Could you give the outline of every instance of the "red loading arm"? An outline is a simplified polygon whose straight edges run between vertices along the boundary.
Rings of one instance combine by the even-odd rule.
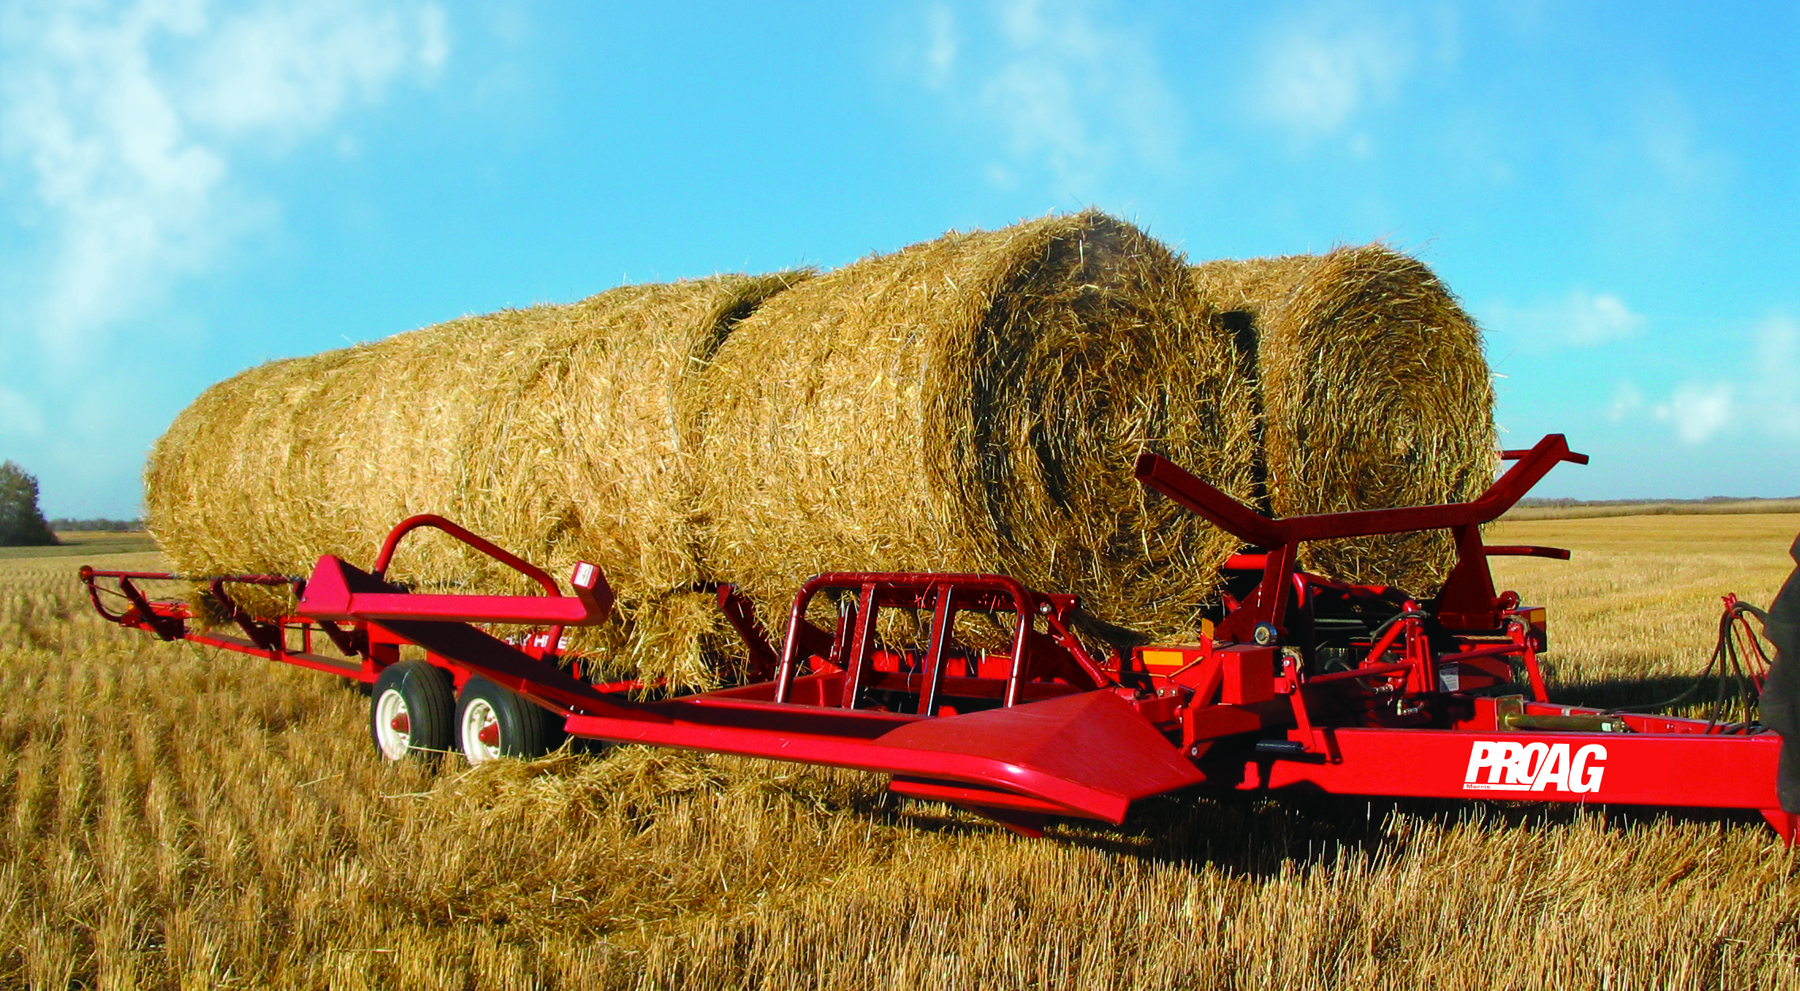
[[[1527,452],[1503,452],[1503,457],[1516,457],[1517,462],[1480,497],[1473,502],[1293,517],[1277,520],[1265,517],[1159,455],[1145,453],[1137,459],[1135,474],[1140,482],[1247,542],[1267,548],[1313,540],[1386,534],[1474,525],[1494,521],[1512,507],[1559,462],[1588,463],[1588,456],[1569,451],[1564,435],[1552,433]]]
[[[419,514],[406,519],[394,527],[384,541],[371,572],[374,577],[383,579],[401,539],[414,530],[424,527],[435,528],[496,560],[509,566],[537,582],[553,597],[562,594],[556,582],[544,571],[444,517],[433,514]]]
[[[557,645],[564,625],[595,625],[607,619],[615,597],[599,567],[579,561],[570,580],[575,595],[566,598],[553,578],[541,569],[439,515],[421,514],[400,522],[386,538],[370,575],[381,588],[355,588],[347,564],[330,555],[321,558],[304,587],[297,613],[313,618],[339,620],[404,619],[549,625],[548,643]],[[548,592],[545,597],[409,593],[387,585],[384,574],[402,537],[420,527],[433,527],[533,579]]]
[[[1517,462],[1473,502],[1269,519],[1157,454],[1145,453],[1136,460],[1135,475],[1140,482],[1244,541],[1267,549],[1264,580],[1239,609],[1228,616],[1217,632],[1221,639],[1248,640],[1257,624],[1267,622],[1281,629],[1286,597],[1284,584],[1293,566],[1295,546],[1304,541],[1441,529],[1454,530],[1460,558],[1438,599],[1439,618],[1455,628],[1486,628],[1497,624],[1493,586],[1485,561],[1490,551],[1480,543],[1479,526],[1504,514],[1556,465],[1563,462],[1587,464],[1587,455],[1570,452],[1564,434],[1545,435],[1530,451],[1502,451],[1502,458]],[[1508,547],[1495,549],[1501,553],[1567,557],[1566,553],[1547,548]]]

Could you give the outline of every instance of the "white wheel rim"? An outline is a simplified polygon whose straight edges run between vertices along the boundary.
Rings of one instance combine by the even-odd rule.
[[[503,756],[502,749],[498,742],[491,745],[481,741],[482,730],[492,727],[495,731],[492,735],[498,740],[498,721],[496,711],[486,699],[470,699],[464,709],[461,730],[462,750],[471,764],[478,764]]]
[[[410,729],[403,731],[395,728],[396,721],[402,716],[407,717],[407,723],[410,727],[410,713],[403,695],[398,689],[390,688],[383,692],[376,702],[375,713],[375,730],[379,748],[386,759],[396,761],[405,757],[410,749]]]

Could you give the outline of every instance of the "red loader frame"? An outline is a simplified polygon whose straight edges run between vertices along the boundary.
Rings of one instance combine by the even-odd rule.
[[[1797,818],[1779,809],[1775,784],[1780,737],[1759,727],[1549,704],[1537,658],[1548,647],[1544,611],[1494,589],[1486,558],[1503,553],[1568,558],[1555,548],[1484,546],[1478,527],[1502,515],[1559,461],[1586,462],[1554,434],[1526,452],[1504,452],[1516,464],[1475,502],[1270,520],[1155,454],[1139,458],[1139,481],[1253,546],[1228,563],[1221,607],[1192,643],[1094,651],[1077,636],[1079,598],[1036,592],[1003,575],[835,573],[814,577],[797,592],[779,651],[744,598],[728,585],[718,588],[719,607],[747,644],[744,684],[689,696],[652,698],[656,688],[632,682],[592,685],[558,651],[563,627],[604,622],[613,597],[596,567],[577,565],[568,597],[545,573],[440,517],[412,517],[390,534],[369,573],[328,555],[304,582],[280,576],[232,576],[212,581],[212,594],[245,637],[194,630],[186,603],[148,600],[136,583],[175,575],[81,570],[97,609],[118,624],[375,683],[412,643],[463,692],[477,675],[558,716],[569,735],[840,766],[891,774],[894,792],[966,806],[1024,834],[1038,834],[1051,814],[1122,822],[1131,801],[1192,786],[1248,791],[1586,802],[1758,810],[1791,843]],[[1421,603],[1392,588],[1343,584],[1296,569],[1302,541],[1448,528],[1455,537],[1459,560],[1437,598]],[[539,582],[546,596],[431,595],[411,592],[384,579],[400,538],[421,525],[439,528]],[[228,595],[231,583],[295,584],[298,614],[272,623],[249,618]],[[973,649],[958,636],[959,624],[977,621],[1006,632],[1004,648]],[[524,624],[548,629],[509,643],[473,623]],[[1532,696],[1505,695],[1519,668]],[[108,610],[102,592],[116,593],[127,605]],[[343,659],[313,652],[322,637]]]

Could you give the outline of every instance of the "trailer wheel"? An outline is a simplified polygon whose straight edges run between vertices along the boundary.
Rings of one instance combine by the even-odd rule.
[[[410,660],[394,664],[382,671],[371,691],[371,735],[378,752],[387,760],[397,761],[413,755],[430,759],[451,748],[454,692],[449,672],[420,660]]]
[[[498,684],[477,676],[469,679],[462,690],[455,721],[459,748],[471,764],[479,764],[502,756],[532,758],[540,756],[559,745],[563,734],[553,714]]]

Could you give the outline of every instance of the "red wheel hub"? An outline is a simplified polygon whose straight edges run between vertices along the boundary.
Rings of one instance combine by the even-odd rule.
[[[394,732],[405,734],[410,733],[410,723],[409,714],[402,712],[393,717],[389,725]]]
[[[496,720],[487,724],[481,728],[477,734],[478,742],[491,747],[497,747],[500,742],[500,729]]]

